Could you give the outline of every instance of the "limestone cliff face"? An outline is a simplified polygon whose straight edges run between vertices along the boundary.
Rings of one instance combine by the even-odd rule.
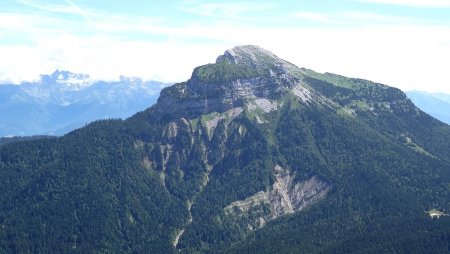
[[[266,221],[275,219],[281,216],[292,213],[298,212],[310,206],[324,198],[330,189],[330,185],[314,176],[309,179],[299,182],[295,180],[295,174],[276,165],[274,171],[276,179],[270,190],[266,191],[261,191],[249,197],[244,200],[236,201],[232,203],[224,208],[226,214],[233,216],[239,216],[246,215],[251,212],[252,213],[259,212],[260,216],[248,222],[251,229],[264,226]]]
[[[165,118],[170,119],[164,130],[163,138],[160,143],[161,181],[169,192],[175,194],[173,190],[177,189],[166,176],[173,175],[191,185],[197,185],[200,193],[208,183],[210,173],[229,151],[229,143],[230,128],[238,129],[238,139],[245,138],[246,128],[240,124],[235,126],[232,123],[236,117],[249,114],[257,124],[271,123],[272,119],[290,98],[306,106],[314,104],[330,105],[329,101],[304,82],[304,71],[292,64],[259,47],[247,45],[227,50],[223,55],[219,56],[214,64],[209,64],[195,68],[190,79],[183,83],[176,84],[163,90],[157,104],[152,108],[154,120]],[[244,217],[256,211],[260,216],[248,219],[249,228],[253,229],[263,226],[266,221],[288,214],[300,211],[325,197],[330,186],[316,177],[300,180],[296,179],[295,174],[276,165],[273,172],[276,179],[269,190],[263,190],[244,200],[234,202],[225,208],[226,213],[232,216]],[[202,169],[190,169],[189,162],[194,154],[201,158]],[[202,178],[193,181],[188,177],[193,171]],[[183,239],[182,232],[176,240]],[[196,194],[189,199],[194,202]],[[187,144],[182,149],[180,143]],[[143,160],[147,166],[150,164]]]
[[[279,58],[268,51],[256,46],[249,45],[236,47],[228,50],[222,55],[217,58],[216,63],[202,66],[195,68],[191,77],[187,82],[178,84],[162,90],[158,103],[157,111],[176,116],[186,115],[195,116],[212,112],[223,112],[237,107],[241,107],[250,101],[260,98],[275,100],[290,92],[306,101],[318,96],[313,90],[302,82],[303,75],[301,69]]]

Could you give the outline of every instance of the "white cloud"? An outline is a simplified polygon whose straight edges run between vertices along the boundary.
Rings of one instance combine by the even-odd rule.
[[[366,21],[367,22],[376,23],[374,24],[394,23],[396,24],[409,22],[408,23],[420,22],[420,20],[411,18],[409,17],[402,16],[402,17],[397,16],[383,15],[376,13],[360,11],[344,11],[339,13],[338,12],[338,16],[343,19],[345,19],[350,22],[366,22],[362,25],[367,25]]]
[[[402,18],[362,12],[343,12],[325,15],[319,13],[303,12],[297,13],[297,18],[323,22],[341,22],[342,26],[315,28],[297,27],[294,18],[281,26],[258,26],[251,23],[217,21],[209,24],[189,23],[179,26],[167,26],[161,18],[134,17],[122,15],[109,15],[105,13],[89,13],[89,18],[80,23],[74,23],[38,13],[6,13],[0,11],[0,32],[2,36],[21,34],[28,37],[28,44],[13,46],[0,42],[0,54],[5,61],[0,61],[0,80],[9,80],[16,81],[36,79],[41,74],[50,73],[57,69],[65,69],[75,72],[89,73],[95,79],[117,79],[119,75],[134,76],[165,81],[182,81],[188,79],[194,67],[214,61],[216,57],[229,47],[242,44],[257,44],[300,66],[323,72],[327,71],[349,76],[369,79],[405,89],[412,89],[450,92],[450,80],[447,74],[450,63],[450,28],[446,26],[429,25]],[[139,33],[150,38],[136,40],[127,37],[129,32]],[[346,24],[360,23],[373,21],[373,25],[346,26]],[[229,11],[227,15],[235,15],[236,12]],[[246,11],[243,6],[238,12]],[[159,36],[156,41],[152,36]]]
[[[109,80],[118,79],[119,75],[134,76],[163,81],[182,81],[189,78],[194,66],[204,64],[212,60],[214,55],[221,51],[224,46],[217,46],[205,44],[199,44],[191,45],[183,43],[122,41],[107,37],[99,37],[81,38],[69,35],[63,35],[53,38],[42,38],[33,46],[0,46],[0,54],[9,60],[0,62],[0,80],[19,82],[23,80],[36,80],[40,74],[52,73],[56,69],[63,69],[75,72],[91,74],[94,79]]]
[[[417,18],[415,18],[404,16],[398,16],[384,15],[376,13],[363,11],[337,11],[337,12],[325,14],[320,12],[301,12],[293,13],[291,16],[298,19],[315,22],[322,23],[327,25],[340,26],[360,26],[366,26],[393,24],[395,25],[402,24],[420,23],[424,21]]]
[[[255,12],[263,10],[269,10],[272,6],[272,4],[262,3],[253,3],[237,2],[233,3],[227,2],[217,2],[203,3],[195,1],[185,1],[180,3],[179,8],[185,11],[195,14],[211,17],[216,17],[237,18],[244,13]]]
[[[328,15],[322,13],[314,12],[297,12],[299,13],[294,13],[293,16],[295,17],[309,21],[318,22],[328,23],[330,22],[332,18]]]
[[[366,2],[383,4],[396,5],[410,6],[419,7],[450,7],[450,1],[446,0],[359,0],[362,2]]]
[[[405,89],[412,89],[440,91],[449,91],[450,78],[446,77],[447,68],[450,64],[450,28],[439,28],[398,26],[396,27],[361,28],[341,30],[306,31],[298,34],[298,38],[291,38],[291,45],[278,46],[274,43],[268,46],[279,52],[279,56],[283,56],[293,62],[309,68],[324,72],[332,72],[353,77],[365,78]]]
[[[38,10],[54,13],[72,14],[76,14],[82,16],[88,16],[89,12],[83,9],[76,5],[71,1],[69,0],[65,0],[66,5],[62,5],[42,4],[42,3],[31,0],[18,0],[18,2],[26,6],[34,8]]]

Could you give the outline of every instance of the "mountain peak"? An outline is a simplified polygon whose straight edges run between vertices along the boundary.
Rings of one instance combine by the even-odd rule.
[[[65,81],[71,79],[82,80],[90,78],[88,74],[79,74],[73,73],[69,71],[64,70],[60,70],[56,69],[51,75],[51,76],[54,80]]]
[[[250,64],[258,66],[258,65],[267,64],[281,63],[283,61],[271,52],[260,47],[255,45],[241,45],[225,51],[224,55],[219,56],[216,63],[226,60],[236,64]]]
[[[57,80],[67,80],[70,76],[74,74],[74,73],[68,71],[56,69],[50,76],[54,79]]]
[[[186,82],[177,84],[162,90],[158,103],[159,112],[174,115],[186,114],[191,115],[205,114],[213,111],[222,112],[238,107],[242,107],[251,102],[258,99],[277,100],[290,92],[302,97],[302,101],[306,102],[312,97],[310,89],[301,85],[302,74],[301,69],[278,57],[269,51],[255,45],[245,45],[226,50],[224,54],[218,57],[215,63],[203,65],[195,68],[190,79]]]
[[[48,75],[41,75],[39,83],[44,84],[51,86],[55,86],[62,85],[68,88],[77,90],[81,88],[81,87],[85,87],[90,86],[93,82],[88,74],[73,73],[69,71],[64,70],[60,70],[56,69],[52,74]]]

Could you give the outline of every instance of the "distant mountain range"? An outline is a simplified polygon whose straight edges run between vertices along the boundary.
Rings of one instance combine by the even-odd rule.
[[[450,125],[450,94],[440,93],[431,93],[420,91],[409,91],[405,94],[412,100],[415,105],[425,112],[436,118],[441,121],[446,123]]]
[[[57,70],[52,75],[42,75],[38,82],[25,82],[19,85],[15,84],[6,84],[0,85],[0,137],[7,136],[54,135],[61,135],[95,120],[111,118],[125,118],[152,105],[157,100],[160,90],[170,84],[154,81],[144,81],[139,78],[120,77],[120,81],[98,81],[90,79],[89,75]]]

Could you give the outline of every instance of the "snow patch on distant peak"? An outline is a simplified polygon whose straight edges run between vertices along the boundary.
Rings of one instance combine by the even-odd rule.
[[[89,79],[85,79],[69,78],[70,79],[60,80],[55,81],[59,84],[61,84],[74,89],[76,90],[79,89],[92,85],[94,82],[94,81]]]
[[[79,74],[68,71],[55,70],[52,74],[48,75],[41,75],[39,81],[30,84],[42,84],[49,85],[56,84],[61,85],[70,90],[79,90],[85,87],[92,85],[95,81],[91,79],[88,74]]]

